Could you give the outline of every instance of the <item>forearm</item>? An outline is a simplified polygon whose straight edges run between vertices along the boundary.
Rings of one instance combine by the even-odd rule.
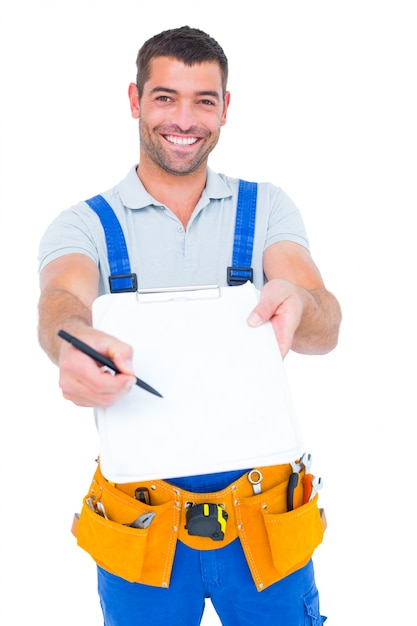
[[[299,289],[303,304],[303,310],[300,322],[295,332],[291,348],[293,351],[304,354],[316,355],[328,353],[336,347],[338,340],[341,318],[341,311],[339,303],[332,293],[323,288],[312,290]]]
[[[91,326],[92,322],[91,313],[91,309],[83,303],[80,299],[70,292],[60,289],[53,289],[42,294],[39,303],[39,320],[38,333],[39,343],[51,360],[58,365],[60,342],[57,333],[60,328],[71,330],[81,327]]]
[[[98,285],[99,277],[97,265],[87,256],[80,254],[71,254],[62,256],[45,266],[40,275],[40,283],[41,293],[39,303],[39,319],[38,334],[40,345],[55,364],[58,364],[62,342],[56,334],[61,327],[69,332],[75,331],[80,328],[91,327],[92,321],[91,307],[98,294]]]

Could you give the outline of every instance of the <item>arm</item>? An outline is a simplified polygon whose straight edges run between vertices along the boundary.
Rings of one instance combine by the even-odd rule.
[[[59,383],[65,398],[80,406],[106,407],[111,405],[128,392],[134,383],[131,361],[132,357],[132,348],[113,337],[92,328],[91,306],[98,293],[99,274],[97,266],[90,258],[82,254],[70,254],[61,257],[46,265],[40,276],[39,324],[38,331],[40,345],[60,370]],[[123,374],[114,376],[105,371],[93,360],[58,337],[57,333],[60,327],[89,344],[98,351],[112,358]]]
[[[248,321],[254,327],[270,319],[275,331],[284,358],[290,349],[305,354],[324,354],[330,351],[337,345],[339,329],[341,321],[341,312],[339,304],[335,297],[326,289],[319,271],[307,249],[293,242],[283,241],[272,245],[264,252],[264,271],[268,281],[262,290],[259,304],[250,315]]]

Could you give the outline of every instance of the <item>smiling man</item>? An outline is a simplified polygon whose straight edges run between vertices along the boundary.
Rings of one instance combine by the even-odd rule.
[[[290,349],[306,354],[324,354],[336,347],[341,317],[338,301],[327,289],[312,258],[301,215],[284,191],[270,183],[242,186],[253,195],[240,197],[241,181],[210,170],[207,158],[218,142],[230,102],[227,58],[218,43],[203,31],[185,26],[157,34],[142,45],[137,58],[137,81],[129,86],[130,111],[139,124],[140,158],[120,183],[94,198],[63,211],[48,228],[40,242],[40,259],[39,343],[59,369],[59,383],[65,398],[82,407],[109,408],[130,391],[135,381],[132,366],[132,346],[92,327],[91,305],[98,296],[115,290],[117,280],[124,282],[120,290],[136,290],[136,278],[141,289],[215,284],[233,288],[237,280],[230,272],[235,240],[243,240],[237,206],[250,202],[255,210],[251,268],[245,267],[237,282],[252,280],[261,293],[258,305],[247,313],[250,327],[271,321],[283,358]],[[252,491],[251,468],[165,480],[114,485],[97,469],[80,521],[84,544],[98,563],[98,589],[106,626],[197,626],[202,619],[205,598],[209,596],[224,626],[301,626],[322,624],[311,556],[323,536],[316,500],[299,503],[299,512],[288,511],[285,496],[292,469],[299,467],[301,486],[304,469],[290,458],[285,465],[262,468],[263,486],[261,497]],[[105,239],[115,223],[120,224],[133,272],[121,277],[112,275],[111,248]],[[119,373],[112,377],[89,357],[59,339],[57,333],[62,327],[114,361]],[[195,501],[203,503],[192,510],[199,531],[178,534],[178,528],[165,515],[180,506],[182,516]],[[284,521],[288,533],[281,538],[282,551],[276,547],[277,536],[266,534],[264,518],[265,498],[270,502],[270,520]],[[126,511],[142,511],[133,530],[126,531]],[[236,520],[250,511],[252,516],[246,530]],[[244,511],[240,506],[237,491],[249,505]],[[204,427],[200,424],[202,451],[204,447]],[[137,445],[158,445],[157,432],[154,441]],[[102,216],[110,209],[111,223]],[[300,546],[299,536],[310,538]],[[207,535],[206,527],[216,529]]]
[[[169,64],[164,57],[151,60],[149,80],[142,86],[140,98],[137,85],[131,84],[129,88],[132,116],[139,119],[141,156],[138,172],[139,177],[146,177],[155,170],[155,166],[168,174],[187,176],[198,172],[200,180],[205,181],[207,158],[217,143],[220,135],[220,127],[226,123],[226,117],[230,96],[223,88],[218,63],[213,61],[189,66],[173,58]]]

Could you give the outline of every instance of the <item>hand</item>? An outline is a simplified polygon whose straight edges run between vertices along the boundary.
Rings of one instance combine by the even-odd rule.
[[[304,303],[303,294],[304,290],[287,281],[279,279],[273,279],[267,282],[261,291],[259,304],[253,310],[248,318],[248,325],[255,327],[261,325],[267,321],[271,322],[277,338],[281,353],[283,358],[287,355],[293,343],[295,332],[300,324],[304,309]]]
[[[60,370],[59,385],[65,398],[74,402],[77,406],[106,408],[111,406],[127,393],[129,392],[136,380],[133,373],[132,360],[133,351],[131,347],[111,336],[88,327],[78,327],[73,331],[75,336],[114,361],[117,367],[123,373],[115,375],[105,369],[93,359],[64,341],[60,345],[60,349],[58,365]]]

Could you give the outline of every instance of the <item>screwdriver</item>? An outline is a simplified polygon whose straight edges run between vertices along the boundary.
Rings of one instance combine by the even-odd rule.
[[[287,511],[292,511],[294,508],[294,497],[295,491],[298,486],[299,478],[299,474],[295,472],[292,472],[289,478],[287,490]]]

